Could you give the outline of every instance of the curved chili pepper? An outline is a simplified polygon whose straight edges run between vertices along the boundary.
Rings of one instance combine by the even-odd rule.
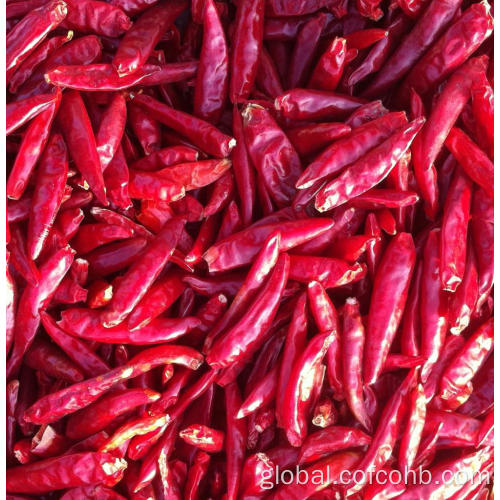
[[[375,382],[380,374],[402,318],[407,297],[416,257],[415,247],[411,235],[407,233],[399,233],[389,244],[376,271],[371,299],[365,347],[364,366],[363,376],[366,383],[371,384]]]
[[[196,370],[202,364],[202,357],[198,352],[185,346],[165,345],[145,350],[135,356],[126,364],[97,377],[84,381],[41,398],[25,412],[25,420],[30,421],[35,421],[41,424],[54,421],[87,406],[92,403],[112,387],[124,381],[149,371],[158,366],[174,363]]]
[[[241,101],[247,99],[253,87],[258,69],[259,56],[262,45],[264,26],[264,12],[265,2],[262,0],[252,0],[237,5],[233,39],[231,43],[232,49],[230,63],[231,71],[229,87],[229,97],[233,105]]]
[[[142,328],[170,307],[179,297],[185,288],[185,286],[182,282],[179,275],[173,274],[155,282],[136,306],[130,315],[127,322],[128,326],[131,330],[138,328]]]

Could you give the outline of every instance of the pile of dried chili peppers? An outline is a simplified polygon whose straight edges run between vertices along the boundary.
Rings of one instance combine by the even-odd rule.
[[[252,500],[493,499],[493,5],[481,0],[7,0],[6,64],[7,96],[7,490],[9,499]],[[453,481],[442,472],[477,474],[472,481]],[[426,483],[405,472],[428,470],[433,480]]]

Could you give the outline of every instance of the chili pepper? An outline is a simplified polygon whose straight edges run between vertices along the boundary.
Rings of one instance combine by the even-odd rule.
[[[345,65],[347,61],[346,39],[337,37],[330,42],[327,48],[323,53],[313,70],[307,87],[314,89],[334,91],[337,87],[342,76]]]
[[[18,88],[30,78],[36,68],[45,61],[48,56],[67,42],[71,40],[73,36],[73,31],[68,31],[66,35],[57,36],[44,40],[40,45],[18,68],[10,80],[9,86],[11,93],[16,93]]]
[[[134,95],[133,101],[149,113],[151,117],[180,133],[190,140],[198,147],[207,153],[222,158],[227,157],[235,145],[235,140],[224,134],[207,122],[165,105],[146,95]]]
[[[469,384],[490,353],[493,348],[493,320],[491,319],[485,323],[470,337],[462,348],[458,351],[450,362],[442,375],[440,387],[441,389],[441,398],[453,401],[455,397],[459,397],[463,388]]]
[[[376,381],[384,364],[402,318],[410,284],[416,257],[415,247],[411,235],[407,233],[399,233],[389,244],[376,271],[371,299],[367,333],[366,337],[363,376],[366,383],[372,384]]]
[[[377,74],[363,94],[367,97],[372,97],[388,90],[407,73],[436,41],[442,32],[454,18],[460,6],[460,2],[456,0],[448,0],[444,2],[431,1],[428,8],[418,18],[414,27],[405,37]]]
[[[293,89],[279,96],[275,100],[275,108],[285,117],[292,120],[305,120],[314,121],[324,119],[342,119],[354,111],[365,102],[361,99],[325,91],[300,89]]]
[[[437,209],[436,173],[433,164],[446,138],[469,98],[470,89],[476,74],[484,71],[486,60],[482,58],[474,58],[466,63],[449,79],[435,103],[426,123],[417,137],[412,147],[412,154],[416,179],[421,194],[426,205],[426,214],[431,217],[435,216]]]
[[[102,171],[96,147],[96,143],[89,118],[82,99],[79,93],[75,91],[70,91],[65,93],[58,116],[58,120],[61,127],[72,158],[76,164],[82,175],[89,184],[93,192],[100,202],[106,205],[106,196]]]
[[[472,110],[475,123],[476,135],[479,142],[482,147],[488,154],[491,159],[493,158],[493,90],[486,78],[479,82],[475,82],[472,87]]]
[[[50,302],[51,298],[60,282],[68,270],[73,260],[74,255],[74,251],[67,246],[54,253],[40,268],[40,280],[37,286],[27,285],[20,297],[16,317],[16,325],[14,335],[14,345],[7,366],[8,379],[14,376],[17,372],[23,356],[32,343],[36,334],[40,321],[40,310],[46,308]]]
[[[40,461],[35,463],[8,469],[6,486],[8,492],[39,494],[54,490],[75,487],[88,484],[100,483],[111,486],[120,480],[126,467],[126,462],[107,453],[86,453],[65,455]]]
[[[261,0],[253,0],[238,5],[236,11],[236,16],[232,44],[231,42],[232,49],[230,62],[231,72],[229,86],[229,97],[233,105],[241,101],[247,99],[253,87],[258,69],[259,55],[262,47],[262,43],[264,27],[264,2]]]
[[[228,86],[228,50],[224,33],[214,1],[208,0],[202,8],[204,32],[199,65],[196,78],[195,92],[193,98],[194,114],[199,117],[212,123],[217,123],[220,118],[226,98]]]
[[[412,370],[405,378],[396,392],[389,400],[384,408],[379,420],[380,423],[377,428],[367,451],[358,465],[358,470],[365,471],[375,472],[379,470],[386,464],[389,459],[395,444],[406,410],[406,399],[409,392],[414,389],[415,381],[415,371]],[[351,479],[350,487],[348,491],[352,493],[360,490],[364,484],[354,483]]]
[[[466,248],[467,242],[467,230],[470,208],[470,204],[472,187],[472,183],[465,177],[463,173],[457,170],[454,175],[445,203],[441,233],[441,278],[443,289],[456,292],[457,288],[461,282],[465,271]]]
[[[294,185],[300,173],[301,166],[299,157],[283,131],[277,125],[269,113],[264,108],[250,103],[242,112],[246,143],[249,154],[273,200],[280,206],[289,205],[294,191]],[[262,130],[267,131],[262,135]]]
[[[452,128],[445,143],[462,167],[467,175],[476,183],[478,184],[492,197],[493,191],[491,181],[493,178],[493,164],[489,159],[485,153],[480,150],[464,132],[456,128]]]
[[[322,13],[313,17],[304,24],[300,29],[297,35],[290,62],[290,66],[288,76],[288,88],[292,88],[303,87],[309,74],[313,62],[313,58],[317,49],[318,44],[321,33],[324,28],[326,20],[326,16]]]
[[[319,123],[295,127],[286,131],[287,136],[295,149],[301,156],[306,156],[318,152],[332,142],[333,140],[338,139],[346,135],[351,131],[350,127],[340,123]]]
[[[372,427],[371,423],[365,408],[363,393],[363,383],[359,368],[362,364],[365,335],[364,327],[359,312],[359,304],[356,299],[348,298],[343,309],[342,350],[342,378],[345,384],[344,391],[349,406],[353,414],[356,418],[367,430],[371,431]]]
[[[343,472],[354,470],[361,458],[361,454],[357,452],[343,451],[332,455],[317,462],[305,469],[308,480],[302,483],[293,482],[289,484],[281,486],[276,492],[274,496],[276,500],[292,499],[296,500],[308,497],[332,484],[338,484],[339,479]],[[313,470],[324,479],[319,485],[313,478]]]
[[[240,483],[245,451],[247,431],[247,425],[244,419],[236,419],[236,411],[241,405],[241,398],[238,387],[235,382],[226,386],[224,390],[225,395],[226,415],[226,450],[227,458],[226,462],[227,494],[228,500],[233,500],[237,498]]]
[[[25,355],[25,363],[33,369],[40,370],[53,377],[75,383],[84,379],[83,375],[80,371],[58,348],[47,342],[37,339]]]
[[[443,344],[448,325],[448,298],[442,290],[439,275],[440,264],[439,247],[440,230],[435,229],[429,232],[424,251],[423,270],[420,294],[421,351],[422,355],[428,359],[422,370],[421,378],[424,383],[427,379],[432,365],[438,360]]]
[[[8,33],[6,40],[6,60],[7,82],[9,78],[19,66],[33,51],[42,42],[49,32],[57,27],[64,19],[68,12],[66,3],[61,0],[54,0],[49,3],[31,11]]]
[[[320,282],[323,287],[327,289],[341,286],[361,279],[366,273],[366,265],[357,263],[350,265],[344,261],[337,259],[325,257],[306,256],[290,255],[290,278],[297,281],[307,283],[313,280]]]
[[[177,244],[183,226],[183,222],[178,220],[171,220],[165,225],[138,261],[133,265],[129,269],[113,292],[113,297],[106,311],[101,315],[104,326],[109,327],[117,325],[125,319],[145,294],[157,277],[165,265]],[[137,286],[140,280],[142,284],[140,288]]]
[[[278,70],[273,59],[263,45],[260,52],[259,65],[255,82],[257,87],[269,97],[274,98],[283,93],[283,88]]]
[[[25,418],[29,421],[35,421],[39,423],[49,423],[87,406],[112,387],[118,383],[146,372],[157,366],[174,363],[183,365],[191,369],[197,369],[202,361],[201,356],[194,350],[188,347],[171,345],[164,345],[145,350],[133,357],[127,364],[112,370],[103,375],[78,383],[39,399],[35,404],[26,411]]]
[[[37,286],[40,279],[40,273],[32,259],[28,258],[25,247],[26,247],[24,237],[21,228],[15,225],[11,230],[11,239],[8,246],[10,254],[10,262],[19,274],[32,286]]]
[[[491,35],[493,27],[493,21],[489,11],[489,3],[481,2],[472,5],[453,23],[441,37],[412,68],[399,91],[400,96],[406,96],[409,88],[413,88],[419,95],[423,95],[440,83],[457,68]]]
[[[6,113],[6,131],[7,135],[12,133],[32,119],[43,112],[49,109],[60,100],[60,94],[57,92],[53,94],[43,94],[17,101],[7,104]]]
[[[68,335],[58,327],[54,321],[47,313],[41,312],[41,320],[44,328],[51,338],[81,370],[87,376],[104,373],[109,370],[109,366],[85,344],[81,341]]]
[[[409,148],[413,140],[423,126],[425,119],[418,118],[392,135],[381,144],[370,151],[352,164],[334,180],[322,187],[316,196],[315,208],[320,211],[325,211],[340,205],[375,186],[385,178],[402,156]]]
[[[333,227],[333,222],[329,219],[312,219],[300,219],[278,223],[263,223],[252,226],[221,241],[209,248],[203,257],[208,264],[209,270],[213,272],[231,269],[250,263],[258,252],[268,236],[278,230],[281,234],[279,251],[286,251],[290,249],[325,233]]]
[[[399,453],[399,464],[400,470],[411,470],[415,461],[421,440],[426,416],[426,405],[424,389],[422,385],[418,384],[410,393],[409,404],[409,414],[408,421],[405,427],[401,443],[401,447]]]
[[[294,365],[285,391],[285,397],[283,403],[283,425],[288,440],[292,446],[301,446],[306,435],[307,427],[307,415],[310,410],[312,391],[312,387],[307,384],[307,380],[311,378],[311,374],[317,371],[327,351],[333,336],[331,332],[327,332],[316,335],[307,345],[303,353],[299,356]]]
[[[188,443],[206,452],[218,452],[222,450],[224,446],[224,433],[220,431],[213,429],[203,425],[194,424],[180,431],[179,436]]]
[[[180,14],[186,8],[187,3],[181,0],[177,0],[166,4],[162,3],[151,7],[144,12],[127,32],[121,42],[113,59],[113,65],[120,76],[127,75],[134,72],[142,67],[161,38],[163,34],[173,23]]]
[[[316,432],[307,436],[300,450],[297,463],[301,464],[315,462],[325,457],[330,453],[339,451],[348,448],[362,447],[370,444],[371,438],[359,429],[340,426],[332,426]]]
[[[186,500],[198,500],[203,491],[203,484],[206,478],[210,464],[211,456],[200,450],[195,456],[193,464],[189,469],[185,489],[185,496]]]
[[[104,36],[113,37],[117,37],[121,35],[131,28],[132,22],[124,12],[119,7],[99,1],[89,0],[68,0],[68,14],[64,21],[64,25],[71,29],[85,33],[93,33]]]
[[[250,356],[261,345],[267,330],[272,322],[277,311],[280,299],[287,280],[290,263],[289,256],[285,254],[278,259],[275,267],[266,284],[260,293],[255,299],[249,309],[235,325],[218,338],[207,353],[207,362],[214,368],[226,367],[236,360]]]
[[[255,298],[257,291],[262,285],[275,266],[278,260],[278,252],[281,239],[279,233],[272,233],[267,239],[245,279],[240,285],[229,308],[207,336],[205,339],[203,351],[206,352],[210,349],[214,342],[233,322],[238,320],[244,314],[244,310],[249,306],[251,301]]]
[[[386,115],[358,127],[348,135],[335,142],[319,155],[317,159],[308,165],[296,184],[297,189],[304,189],[311,186],[318,181],[338,172],[344,167],[363,157],[369,150],[378,145],[407,122],[403,113],[390,113]]]
[[[252,222],[253,207],[255,199],[255,177],[245,144],[245,137],[243,131],[243,125],[241,116],[236,105],[233,108],[233,132],[236,142],[236,144],[232,152],[232,159],[236,185],[240,199],[240,203],[242,219],[244,226],[248,226]]]
[[[200,320],[191,316],[176,318],[158,318],[139,328],[131,330],[123,324],[112,327],[106,327],[101,324],[102,313],[98,310],[77,308],[64,310],[59,324],[64,330],[79,338],[116,344],[127,343],[138,345],[145,345],[171,341],[185,334],[200,325]]]

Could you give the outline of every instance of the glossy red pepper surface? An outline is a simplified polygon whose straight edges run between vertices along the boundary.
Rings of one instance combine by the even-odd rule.
[[[418,499],[489,500],[493,499],[494,365],[494,0],[6,0],[6,299],[6,486],[9,500],[259,500],[359,500]],[[418,475],[420,468],[429,473],[430,483]]]

